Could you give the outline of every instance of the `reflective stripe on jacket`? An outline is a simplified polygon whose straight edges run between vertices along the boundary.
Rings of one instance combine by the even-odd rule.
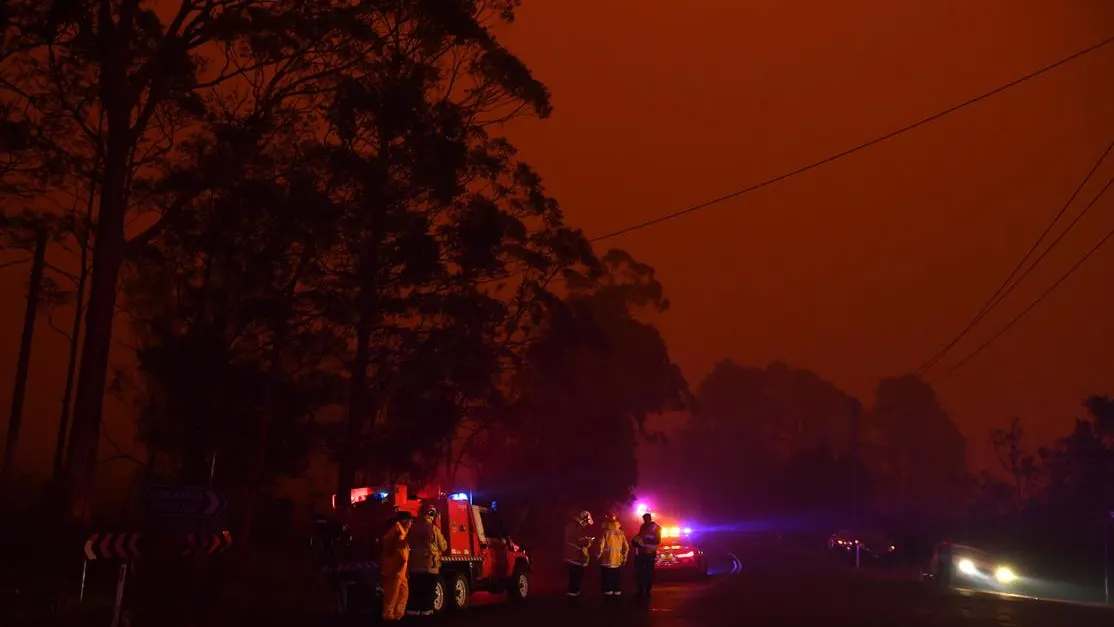
[[[447,542],[442,532],[434,522],[427,519],[422,519],[413,523],[408,535],[408,542],[411,552],[409,560],[409,571],[413,573],[439,573],[443,554],[447,549]]]
[[[612,521],[607,523],[597,545],[596,556],[601,566],[607,568],[617,568],[622,566],[627,560],[629,549],[629,545],[625,536],[621,530],[619,521]]]
[[[589,549],[593,540],[588,534],[587,527],[583,526],[578,521],[573,521],[565,528],[564,556],[567,563],[583,566],[587,566],[589,562]]]
[[[639,530],[638,534],[641,540],[642,553],[655,553],[661,542],[661,538],[662,528],[655,522],[651,521],[642,525]]]

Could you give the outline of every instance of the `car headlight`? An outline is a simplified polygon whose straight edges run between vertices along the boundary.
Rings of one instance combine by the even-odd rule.
[[[1009,567],[1001,566],[995,571],[995,577],[1001,584],[1008,584],[1016,580],[1017,576]]]
[[[977,573],[977,569],[972,561],[968,559],[962,559],[958,564],[959,571],[967,575],[974,575]]]

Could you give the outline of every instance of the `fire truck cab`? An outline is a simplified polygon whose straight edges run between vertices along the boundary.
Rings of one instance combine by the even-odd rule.
[[[524,600],[529,593],[530,560],[526,552],[512,540],[494,508],[475,504],[467,493],[446,494],[437,487],[427,487],[412,496],[405,485],[398,485],[389,490],[380,488],[359,488],[352,492],[353,509],[349,520],[353,536],[367,538],[372,560],[378,562],[378,541],[385,531],[384,525],[396,511],[406,511],[418,517],[423,503],[434,504],[440,515],[438,521],[448,546],[443,555],[435,598],[435,611],[457,611],[467,607],[474,592],[506,593],[511,601]]]

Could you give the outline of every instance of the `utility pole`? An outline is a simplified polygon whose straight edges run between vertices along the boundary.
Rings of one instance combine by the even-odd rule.
[[[859,463],[860,420],[862,409],[861,404],[855,399],[851,399],[850,404],[851,431],[850,452],[850,492],[851,526],[853,537],[855,541],[855,569],[861,568],[860,554],[860,544],[858,536],[860,531],[859,518],[859,488],[858,483]]]
[[[850,409],[851,416],[850,475],[851,516],[852,528],[857,530],[859,525],[859,476],[860,454],[860,423],[862,411],[862,405],[856,400],[852,398]]]
[[[1108,605],[1111,603],[1110,575],[1110,539],[1112,528],[1112,523],[1114,523],[1114,511],[1110,511],[1104,525],[1104,586],[1105,600]]]
[[[39,228],[36,233],[36,241],[28,288],[26,308],[12,396],[12,400],[3,463],[0,469],[0,484],[5,491],[13,485],[13,476],[15,469],[15,456],[20,435],[31,351],[37,312],[43,277],[48,237],[47,229]]]

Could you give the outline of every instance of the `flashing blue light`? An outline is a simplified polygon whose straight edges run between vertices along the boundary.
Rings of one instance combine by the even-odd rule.
[[[379,492],[377,496],[381,499],[385,499],[389,496],[387,492]]]
[[[497,503],[496,501],[492,501],[491,506],[491,508],[494,512],[497,508]]]
[[[450,495],[450,500],[457,501],[468,501],[469,499],[467,493],[455,493]]]
[[[686,535],[691,535],[693,531],[691,527],[685,527],[683,530],[683,534]]]

